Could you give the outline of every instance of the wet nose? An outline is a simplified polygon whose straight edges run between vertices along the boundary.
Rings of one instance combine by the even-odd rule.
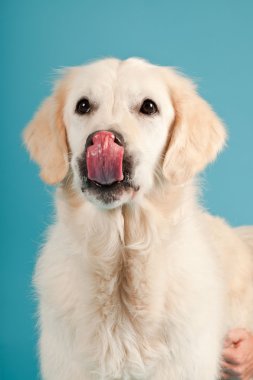
[[[124,142],[123,138],[121,134],[115,131],[111,130],[100,130],[102,131],[97,131],[89,135],[86,141],[86,148],[97,143],[104,141],[107,139],[111,141],[120,146],[121,146],[125,145],[122,143]]]

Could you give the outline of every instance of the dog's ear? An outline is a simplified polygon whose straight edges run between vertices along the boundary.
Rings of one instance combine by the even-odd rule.
[[[59,97],[55,92],[51,97],[47,98],[35,115],[33,119],[24,131],[23,138],[32,159],[36,161],[41,167],[40,175],[43,180],[49,184],[54,184],[58,183],[64,179],[68,171],[68,149],[66,135],[66,130],[63,122],[62,111],[62,106]]]
[[[166,178],[175,184],[180,184],[184,183],[205,167],[209,162],[213,161],[218,153],[222,148],[226,140],[226,132],[222,123],[212,109],[209,104],[198,95],[192,82],[172,70],[166,70],[167,79],[169,83],[172,100],[175,111],[175,117],[173,125],[171,127],[163,165],[163,172]]]

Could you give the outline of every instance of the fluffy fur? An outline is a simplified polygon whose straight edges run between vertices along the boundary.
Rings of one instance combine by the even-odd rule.
[[[137,59],[123,61],[107,59],[84,66],[65,70],[52,95],[46,100],[24,133],[24,139],[33,159],[39,163],[43,180],[51,184],[59,183],[56,193],[56,216],[39,257],[34,278],[39,300],[41,372],[44,380],[110,380],[114,379],[163,380],[214,380],[218,378],[222,341],[228,329],[235,327],[253,328],[253,227],[232,229],[223,220],[208,215],[197,203],[198,194],[195,175],[214,159],[225,143],[226,135],[223,125],[207,103],[199,97],[192,82],[171,69],[158,67]],[[82,191],[82,180],[77,161],[83,158],[86,139],[93,131],[113,129],[123,134],[126,149],[133,160],[133,188],[123,191],[111,202],[105,202],[99,194],[88,190]],[[95,109],[88,115],[80,116],[75,113],[75,105],[83,95],[90,98]],[[142,115],[139,111],[142,101],[147,98],[155,100],[160,112],[152,116]]]

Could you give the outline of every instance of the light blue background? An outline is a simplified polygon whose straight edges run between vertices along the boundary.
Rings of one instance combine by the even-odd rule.
[[[1,1],[1,61],[1,140],[1,214],[1,254],[0,277],[1,286],[0,337],[0,380],[33,380],[39,378],[36,351],[35,304],[30,283],[37,250],[42,240],[43,231],[49,222],[52,208],[51,190],[40,181],[36,165],[30,163],[21,143],[20,133],[44,97],[49,94],[54,69],[64,66],[81,64],[89,60],[106,56],[125,58],[131,56],[140,56],[159,64],[177,66],[199,83],[200,92],[214,107],[227,124],[230,135],[229,146],[216,163],[205,172],[205,204],[213,213],[222,215],[233,225],[252,224],[253,162],[252,152],[253,140],[253,75],[253,4],[252,0],[172,1],[127,0],[83,1],[24,0],[20,1]]]

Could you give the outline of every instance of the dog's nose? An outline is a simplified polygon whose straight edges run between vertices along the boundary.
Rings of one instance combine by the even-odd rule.
[[[113,130],[103,130],[101,131],[97,131],[89,135],[86,141],[86,149],[90,146],[95,144],[96,142],[103,141],[106,139],[108,139],[120,146],[123,146],[124,144],[123,136],[119,133]]]

